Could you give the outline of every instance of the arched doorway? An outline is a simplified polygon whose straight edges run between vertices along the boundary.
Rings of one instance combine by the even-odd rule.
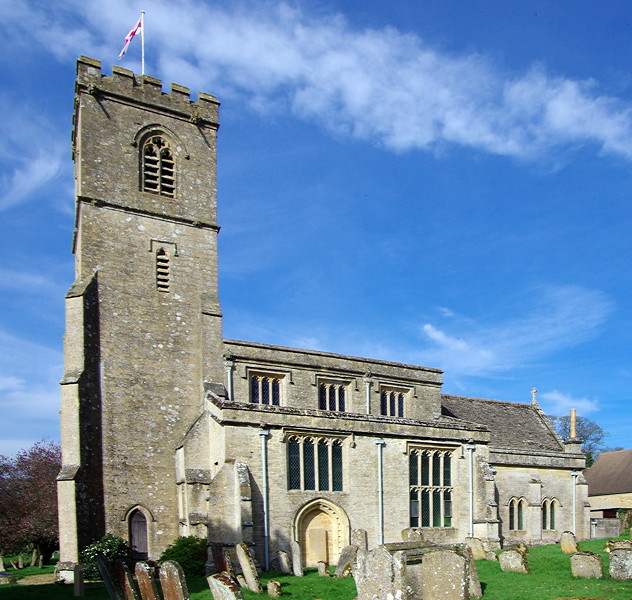
[[[129,533],[130,545],[133,559],[142,560],[146,560],[149,556],[147,518],[141,510],[135,508],[129,516]]]
[[[319,561],[324,561],[330,564],[336,564],[342,549],[349,544],[349,521],[344,511],[336,505],[324,499],[318,499],[304,506],[297,514],[295,522],[295,537],[301,545],[304,565],[308,567],[315,567]]]

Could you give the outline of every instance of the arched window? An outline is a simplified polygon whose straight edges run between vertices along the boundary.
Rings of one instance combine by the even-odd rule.
[[[387,416],[398,417],[404,417],[404,411],[405,395],[403,391],[389,390],[382,390],[380,398],[380,414]]]
[[[175,197],[176,184],[175,161],[173,153],[168,143],[165,138],[159,135],[150,135],[144,141],[141,148],[141,187],[142,191],[169,197]]]
[[[556,529],[556,505],[558,502],[555,498],[551,499],[546,498],[542,503],[542,529],[545,530],[551,530],[551,531]]]
[[[524,499],[512,498],[509,502],[509,530],[524,530],[524,512],[526,503]]]

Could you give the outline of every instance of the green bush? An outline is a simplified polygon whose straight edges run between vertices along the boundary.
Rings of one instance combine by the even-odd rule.
[[[205,573],[205,564],[207,560],[207,544],[205,539],[194,537],[196,536],[188,536],[184,537],[179,537],[174,543],[167,547],[160,557],[158,562],[163,562],[169,560],[175,561],[179,563],[187,577],[196,576],[203,576]]]
[[[91,543],[83,549],[80,555],[80,561],[85,564],[84,571],[84,577],[87,579],[102,579],[96,563],[96,557],[100,555],[105,557],[109,561],[113,561],[119,559],[127,559],[130,553],[130,549],[128,543],[124,539],[110,534],[106,534],[101,539]]]

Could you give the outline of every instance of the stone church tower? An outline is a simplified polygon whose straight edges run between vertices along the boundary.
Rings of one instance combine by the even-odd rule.
[[[102,76],[100,62],[83,56],[78,60],[73,138],[76,188],[75,279],[66,297],[65,371],[62,383],[62,429],[63,467],[58,479],[62,562],[74,562],[82,545],[109,532],[134,541],[138,556],[158,553],[178,536],[177,509],[174,475],[174,451],[202,409],[204,383],[222,380],[222,321],[217,288],[216,151],[219,102],[210,95],[200,94],[197,102],[190,101],[188,89],[174,84],[169,94],[162,92],[161,81],[114,66],[112,76]]]

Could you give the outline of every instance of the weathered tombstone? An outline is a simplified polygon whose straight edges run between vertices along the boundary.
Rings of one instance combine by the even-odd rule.
[[[245,578],[243,574],[237,574],[236,577],[237,582],[240,587],[243,588],[249,589]]]
[[[135,573],[142,600],[161,600],[158,591],[155,580],[155,568],[142,561],[135,564]]]
[[[0,557],[0,572],[5,572],[5,567],[4,560],[1,554]]]
[[[1,572],[0,575],[0,585],[15,584],[17,583],[17,579],[13,576],[7,573]]]
[[[624,548],[612,550],[610,556],[610,562],[609,571],[611,578],[619,580],[628,580],[632,579],[632,549]]]
[[[22,554],[19,554],[18,557],[18,569],[22,569],[24,567]]]
[[[356,558],[356,567],[352,573],[356,584],[358,600],[385,600],[389,598],[402,598],[406,596],[406,578],[405,574],[406,568],[405,555],[404,551],[389,552],[384,546],[379,546],[375,549],[370,551],[366,550],[358,550]]]
[[[563,553],[571,554],[580,551],[577,542],[575,535],[570,531],[564,531],[561,535],[560,542],[560,546]]]
[[[112,573],[109,562],[102,556],[97,556],[95,560],[100,574],[109,596],[110,600],[123,600],[122,594]]]
[[[184,573],[180,565],[174,561],[165,561],[160,568],[160,581],[163,594],[165,600],[189,600],[189,596]]]
[[[471,549],[467,546],[463,544],[463,552],[465,552],[468,562],[468,591],[470,599],[479,599],[483,597],[482,589],[475,561]]]
[[[277,556],[279,569],[282,573],[286,574],[290,574],[292,572],[291,568],[290,561],[288,554],[285,550],[277,550]]]
[[[39,553],[37,549],[38,548],[34,548],[32,552],[31,557],[30,566],[32,567],[36,566],[39,557]]]
[[[604,548],[605,552],[610,553],[612,550],[617,549],[632,548],[632,541],[626,540],[608,540],[606,543]]]
[[[41,554],[39,554],[38,559],[38,568],[43,568],[43,555]]]
[[[221,572],[207,577],[207,581],[214,600],[242,600],[243,598],[242,592],[239,586],[230,578],[226,572]]]
[[[584,551],[575,553],[570,556],[571,570],[573,577],[582,578],[603,578],[603,569],[601,556],[592,552]]]
[[[423,583],[423,598],[430,600],[470,600],[468,558],[453,550],[439,550],[432,550],[424,555],[422,563]]]
[[[350,544],[358,546],[359,550],[360,549],[368,550],[368,538],[367,531],[363,529],[355,529],[351,531],[351,535]]]
[[[214,543],[210,544],[211,556],[213,562],[213,566],[216,573],[220,573],[228,570],[226,565],[225,556],[224,550],[221,545]]]
[[[485,560],[490,561],[496,562],[498,561],[498,557],[496,553],[492,551],[489,551],[485,553]]]
[[[236,549],[237,557],[241,567],[248,589],[259,594],[263,593],[263,588],[261,584],[253,558],[249,548],[244,542],[237,544]]]
[[[141,600],[135,583],[127,565],[124,561],[118,560],[114,564],[114,570],[117,580],[120,589],[123,593],[125,600]]]
[[[358,546],[352,545],[348,545],[342,549],[335,571],[334,576],[340,578],[350,576],[350,566],[352,566],[355,561],[358,550]],[[344,575],[346,571],[348,574]]]
[[[526,554],[516,549],[508,549],[501,552],[498,558],[499,560],[501,570],[507,572],[513,572],[529,574],[530,572],[527,560]]]
[[[474,560],[481,560],[485,558],[486,552],[482,542],[479,538],[471,537],[466,537],[465,542],[466,546],[470,548]]]
[[[84,576],[84,566],[81,564],[75,564],[73,569],[74,573],[73,582],[73,592],[75,597],[84,597],[85,593]]]
[[[402,541],[407,542],[424,541],[423,534],[419,528],[410,527],[405,529],[401,531]]]
[[[302,559],[301,546],[297,541],[293,541],[291,546],[292,562],[292,566],[293,574],[296,576],[302,577],[304,573],[303,572],[303,563]]]
[[[235,572],[233,566],[233,562],[229,550],[226,548],[223,553],[223,555],[225,566],[225,571],[228,575],[230,577],[236,582],[236,577]]]
[[[279,598],[281,595],[281,583],[276,580],[270,580],[267,584],[267,592],[270,597],[275,598]]]
[[[318,561],[317,565],[318,569],[318,575],[320,576],[329,577],[329,566],[327,562],[325,561]]]

